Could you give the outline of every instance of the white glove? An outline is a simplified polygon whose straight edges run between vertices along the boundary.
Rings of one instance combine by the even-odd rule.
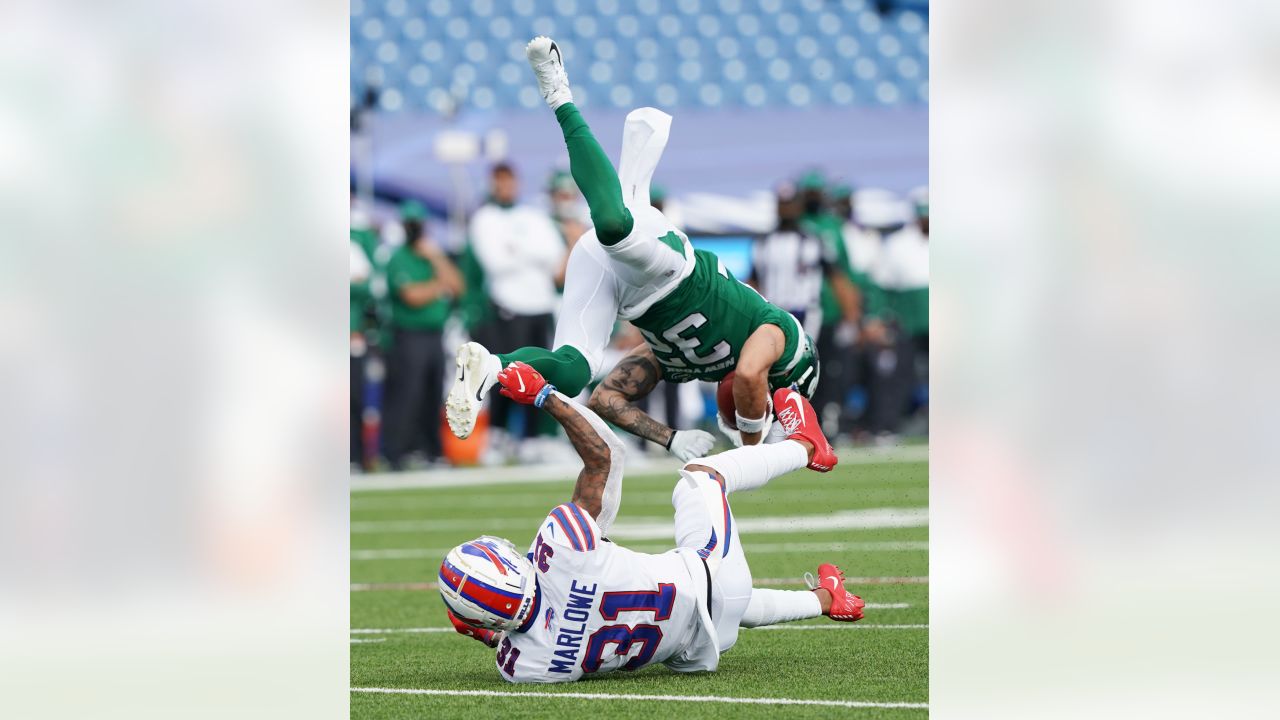
[[[731,440],[735,447],[743,447],[743,440],[741,434],[738,430],[729,427],[717,411],[716,415],[717,419],[717,423],[721,431]]]
[[[685,431],[675,431],[670,445],[668,449],[675,457],[685,462],[705,456],[711,450],[715,443],[714,435],[700,430],[687,430]]]

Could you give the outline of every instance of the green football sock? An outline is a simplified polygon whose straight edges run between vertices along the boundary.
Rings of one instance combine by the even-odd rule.
[[[497,356],[504,368],[509,362],[518,361],[523,362],[531,366],[562,393],[571,397],[578,395],[591,380],[591,372],[589,364],[585,358],[575,347],[565,345],[554,351],[538,347],[525,347]]]
[[[614,245],[628,236],[634,225],[633,217],[624,204],[620,182],[615,169],[574,104],[566,102],[554,112],[562,128],[570,160],[570,172],[587,201],[598,239],[603,245]]]

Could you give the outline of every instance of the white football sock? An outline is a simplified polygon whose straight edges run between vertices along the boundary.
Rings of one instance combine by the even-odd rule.
[[[693,460],[689,463],[713,467],[725,480],[727,492],[755,489],[782,475],[807,466],[808,462],[807,449],[797,441],[786,440],[774,444],[746,446],[703,458]]]
[[[793,591],[753,588],[747,609],[740,621],[740,626],[750,628],[797,620],[814,618],[822,615],[821,603],[816,593],[809,591]]]

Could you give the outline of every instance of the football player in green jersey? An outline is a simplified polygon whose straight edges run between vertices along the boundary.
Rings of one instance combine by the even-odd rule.
[[[631,404],[651,391],[658,379],[719,381],[733,370],[737,428],[724,428],[736,444],[758,444],[769,431],[773,415],[768,401],[773,389],[792,386],[811,397],[820,374],[814,345],[794,316],[774,306],[729,273],[714,254],[693,249],[686,235],[649,203],[650,181],[668,138],[671,117],[653,108],[640,108],[627,115],[619,167],[616,171],[574,105],[557,44],[539,36],[525,49],[543,95],[560,124],[569,153],[571,173],[588,202],[594,226],[577,242],[568,260],[563,302],[552,350],[530,347],[495,356],[477,343],[466,343],[458,350],[456,380],[446,403],[446,417],[455,435],[465,438],[472,432],[485,395],[496,383],[499,370],[515,360],[530,364],[563,393],[576,396],[601,368],[604,351],[617,318],[631,321],[648,341],[625,358],[593,395],[591,406],[607,419],[630,432],[660,444],[685,461],[707,454],[715,439],[700,430],[676,431],[657,422]]]

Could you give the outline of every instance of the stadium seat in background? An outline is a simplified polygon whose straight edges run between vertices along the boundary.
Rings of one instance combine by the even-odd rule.
[[[460,97],[465,106],[479,110],[537,108],[541,100],[524,78],[523,45],[534,34],[550,34],[562,44],[580,106],[614,107],[653,102],[666,107],[784,107],[927,104],[928,64],[928,5],[920,0],[894,0],[878,3],[865,0],[642,0],[624,3],[614,0],[423,0],[351,0],[351,98],[359,98],[367,86],[378,87],[383,112],[428,111],[441,108],[447,93]]]

